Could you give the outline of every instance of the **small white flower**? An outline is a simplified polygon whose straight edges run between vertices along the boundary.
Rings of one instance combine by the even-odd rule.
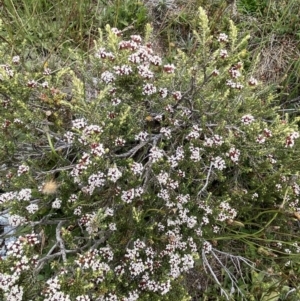
[[[99,143],[93,143],[91,146],[91,154],[92,154],[98,157],[102,157],[105,153],[105,150],[103,144]]]
[[[26,165],[23,164],[19,166],[17,173],[18,176],[22,176],[20,175],[27,173],[29,171],[29,167]]]
[[[163,127],[160,129],[160,133],[161,133],[168,139],[172,138],[171,137],[171,130],[168,128]]]
[[[109,168],[108,173],[108,177],[111,181],[115,183],[122,175],[122,172],[116,167],[112,167],[114,168]]]
[[[146,141],[147,141],[148,135],[148,133],[146,132],[140,132],[139,134],[135,135],[135,140]]]
[[[295,142],[296,141],[294,140],[299,138],[299,134],[298,132],[294,132],[292,133],[286,138],[286,142],[285,147],[293,147]]]
[[[166,185],[168,182],[169,178],[169,174],[166,172],[161,171],[157,177],[157,179],[161,186],[162,185]]]
[[[49,88],[49,83],[46,81],[44,81],[41,85],[42,87],[46,89]]]
[[[119,105],[122,101],[118,98],[113,98],[115,99],[111,99],[113,100],[111,101],[113,106],[115,106]]]
[[[277,161],[272,154],[270,154],[266,157],[268,158],[270,163],[273,164],[277,163]]]
[[[82,208],[83,207],[79,206],[78,207],[74,209],[74,215],[80,216],[82,212]]]
[[[220,33],[217,39],[219,42],[228,42],[228,35],[224,33]]]
[[[20,56],[16,55],[18,56],[14,56],[12,59],[12,61],[14,64],[18,64],[20,61]]]
[[[167,64],[163,66],[163,70],[167,73],[171,74],[172,72],[173,74],[176,68],[173,64]]]
[[[235,163],[237,163],[239,161],[240,151],[234,147],[231,147],[228,153],[225,154]]]
[[[107,216],[113,216],[114,212],[115,211],[111,208],[106,208],[105,213],[103,213]]]
[[[31,204],[26,207],[27,211],[31,214],[33,214],[39,210],[37,209],[39,209],[37,204]]]
[[[123,66],[114,66],[113,69],[114,69],[116,74],[119,75],[130,75],[128,74],[132,73],[132,68],[130,66],[126,65],[121,65]]]
[[[147,67],[149,66],[141,65],[139,66],[138,67],[138,72],[142,77],[146,79],[150,79],[154,77],[154,73]]]
[[[101,76],[101,80],[106,83],[106,84],[111,83],[115,80],[115,76],[113,75],[114,74],[108,71],[106,71],[102,73]]]
[[[81,119],[76,119],[72,121],[72,128],[76,129],[80,129],[84,128],[87,124],[85,119],[83,118],[79,118]]]
[[[52,203],[52,208],[57,209],[61,208],[61,205],[62,201],[60,199],[56,198]]]
[[[216,156],[218,157],[213,158],[212,162],[212,166],[217,169],[220,170],[222,170],[226,168],[225,162],[220,156]]]
[[[127,191],[123,191],[122,194],[121,199],[125,202],[127,203],[131,203],[134,198],[134,190],[133,188]]]
[[[264,144],[266,140],[266,137],[263,135],[262,134],[258,135],[258,137],[256,138],[256,142],[260,144]]]
[[[151,55],[149,58],[149,60],[152,64],[156,66],[160,66],[162,64],[162,60],[159,56],[155,55]]]
[[[132,41],[133,41],[139,44],[140,43],[142,42],[142,39],[140,35],[131,35],[130,37]]]
[[[244,125],[248,125],[252,123],[255,119],[254,118],[251,114],[247,114],[243,116],[242,115],[241,121]]]
[[[195,162],[197,162],[201,160],[200,150],[201,152],[202,150],[202,149],[198,147],[194,147],[192,144],[189,148],[191,152],[191,154],[190,159]]]
[[[115,27],[113,27],[112,29],[111,27],[111,32],[118,36],[121,36],[122,35],[122,31]]]
[[[66,140],[68,144],[72,144],[74,141],[74,133],[69,131],[66,131],[64,135],[64,139]]]
[[[148,83],[143,85],[143,90],[142,94],[145,95],[151,95],[155,93],[156,93],[157,89],[156,88],[153,84]]]
[[[181,100],[182,96],[181,92],[180,91],[176,91],[172,93],[173,98],[178,101],[179,100]]]
[[[151,158],[153,163],[157,162],[158,161],[162,158],[164,154],[163,150],[160,149],[154,146],[154,147],[151,148],[150,151],[149,157]]]
[[[159,93],[162,98],[166,98],[168,94],[168,92],[167,88],[159,88]],[[170,108],[170,112],[172,109],[173,108]]]
[[[221,49],[220,52],[220,56],[223,60],[224,59],[228,57],[228,53],[226,49]]]
[[[16,227],[25,223],[26,222],[26,218],[15,214],[16,215],[11,215],[9,216],[8,221],[9,225],[14,226],[12,227]]]
[[[116,231],[117,229],[116,224],[114,223],[110,223],[109,225],[109,229],[112,231]]]
[[[257,79],[256,79],[252,77],[250,77],[248,81],[248,83],[250,86],[254,86],[258,85],[258,83]]]
[[[126,142],[123,138],[119,137],[115,139],[115,145],[118,146],[124,146]]]
[[[133,162],[131,166],[131,171],[136,175],[141,175],[143,171],[144,168],[142,164],[141,163]]]
[[[18,200],[21,201],[29,201],[31,197],[31,189],[25,188],[26,189],[21,189],[23,190],[19,191],[18,196]]]
[[[202,248],[204,253],[206,254],[210,253],[212,249],[212,245],[207,241],[206,240],[203,244],[203,247]]]

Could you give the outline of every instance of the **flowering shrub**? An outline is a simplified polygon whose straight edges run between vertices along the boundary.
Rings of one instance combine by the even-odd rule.
[[[1,111],[1,159],[3,163],[0,202],[3,212],[9,213],[8,223],[16,229],[1,261],[0,287],[3,300],[106,300],[190,300],[191,293],[184,281],[191,271],[199,270],[206,274],[219,286],[221,295],[226,299],[251,298],[258,293],[245,285],[250,270],[263,270],[270,291],[281,270],[297,264],[299,248],[296,242],[296,221],[300,219],[298,195],[300,195],[296,146],[299,139],[297,124],[278,114],[271,93],[242,68],[247,37],[239,41],[235,26],[229,21],[229,34],[222,33],[216,37],[211,35],[205,11],[200,7],[194,35],[199,47],[192,58],[179,50],[171,63],[156,54],[151,43],[151,28],[147,26],[145,38],[135,34],[126,39],[120,30],[107,26],[105,35],[101,32],[92,54],[81,60],[74,51],[75,65],[55,71],[48,68],[33,72],[23,67],[19,57],[4,56],[0,71]],[[277,295],[292,291],[294,296],[297,287],[287,283],[280,289],[276,288]],[[266,267],[273,262],[274,270],[268,272]],[[63,92],[67,85],[73,91],[68,94]],[[223,279],[219,272],[222,268],[225,273]]]

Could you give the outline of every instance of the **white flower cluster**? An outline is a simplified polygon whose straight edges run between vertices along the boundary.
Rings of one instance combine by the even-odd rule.
[[[132,172],[136,175],[141,175],[143,172],[144,168],[142,163],[132,162],[134,163],[132,163],[130,168]]]
[[[216,219],[220,221],[232,220],[236,217],[237,213],[235,209],[230,206],[228,202],[224,201],[218,206],[218,208],[220,211]]]
[[[291,147],[289,148],[293,147],[295,143],[295,139],[298,139],[299,137],[299,133],[297,132],[293,132],[288,136],[287,136],[286,140],[285,147]]]
[[[171,134],[171,130],[172,129],[163,127],[160,129],[160,133],[161,133],[168,139],[170,139],[172,137]]]
[[[135,199],[133,198],[140,197],[142,195],[143,191],[142,187],[138,187],[140,188],[133,188],[126,191],[122,191],[121,199],[126,203],[130,203]]]
[[[205,254],[207,254],[211,252],[212,248],[212,246],[210,242],[206,241],[204,241],[202,249]]]
[[[224,142],[223,138],[222,137],[218,135],[215,135],[210,138],[205,137],[204,146],[210,147],[217,146],[221,146]]]
[[[132,73],[132,69],[131,66],[125,65],[121,65],[123,66],[114,66],[113,68],[114,70],[117,75],[130,75],[128,74]]]
[[[33,214],[39,210],[39,208],[37,204],[33,203],[31,203],[31,204],[26,207],[26,208],[28,212],[28,213]]]
[[[21,226],[19,225],[24,225],[26,222],[26,218],[18,215],[17,214],[13,214],[9,216],[8,221],[9,225],[13,226],[14,227]]]
[[[167,88],[159,88],[159,93],[162,98],[166,98],[168,94],[168,92]],[[169,111],[171,111],[170,109]]]
[[[0,205],[13,200],[17,198],[18,194],[15,192],[6,192],[1,194],[0,195]]]
[[[220,58],[224,59],[228,57],[228,53],[226,49],[221,49],[220,52],[219,56],[220,54]]]
[[[31,189],[27,188],[20,190],[17,196],[17,199],[20,201],[29,201],[31,198]]]
[[[102,73],[101,76],[101,80],[106,83],[106,84],[111,83],[115,80],[115,78],[114,74],[108,71],[106,71]]]
[[[244,125],[248,125],[252,123],[252,121],[253,123],[255,119],[254,118],[251,114],[247,114],[243,116],[242,115],[241,121]]]
[[[99,59],[103,59],[107,58],[112,60],[116,57],[110,52],[105,51],[105,49],[103,48],[101,48],[97,50],[95,54],[95,57]]]
[[[18,167],[17,175],[20,176],[23,174],[25,174],[29,171],[29,167],[26,165],[23,164]]]
[[[66,131],[64,135],[64,140],[69,144],[73,144],[75,136],[73,132],[69,131]]]
[[[139,75],[145,79],[152,79],[154,77],[154,73],[149,69],[149,66],[145,65],[141,65],[137,67]]]
[[[243,89],[244,86],[239,82],[236,82],[231,80],[227,80],[226,83],[226,85],[233,89],[235,89],[239,90]]]
[[[78,259],[75,260],[75,264],[76,264],[82,269],[90,269],[93,271],[101,272],[99,273],[103,274],[99,277],[97,277],[97,280],[101,282],[105,279],[104,274],[105,274],[110,270],[109,266],[105,263],[101,261],[101,256],[99,256],[99,251],[97,250],[91,250],[93,251],[89,251],[84,254],[78,254]]]
[[[154,146],[150,149],[150,153],[149,156],[153,163],[157,162],[158,161],[162,158],[163,158],[164,154],[163,150],[162,150],[155,146]]]
[[[16,285],[15,285],[11,287],[9,292],[5,292],[5,296],[6,300],[11,301],[22,301],[23,297],[23,287]]]
[[[103,144],[99,143],[92,143],[91,146],[91,154],[98,157],[102,157],[105,153],[105,150]]]
[[[220,33],[217,39],[219,43],[220,42],[224,43],[228,42],[228,35],[224,33]]]
[[[237,163],[239,160],[240,155],[240,151],[234,147],[231,147],[229,151],[225,154],[233,161],[231,162]]]
[[[226,165],[224,159],[223,159],[219,156],[212,158],[212,166],[217,169],[220,170],[222,170],[226,168]]]
[[[116,183],[116,182],[120,177],[121,179],[122,173],[117,167],[112,167],[114,168],[109,168],[108,173],[107,175],[110,180],[115,183]]]
[[[194,125],[192,128],[192,131],[188,134],[186,138],[190,140],[192,139],[196,139],[200,137],[200,133],[202,130],[198,125]]]
[[[52,208],[56,209],[60,209],[61,208],[62,200],[61,200],[57,198],[52,202]]]
[[[140,132],[139,134],[135,135],[135,140],[143,141],[147,141],[148,135],[148,133],[146,132],[142,132],[144,131]]]
[[[75,129],[83,129],[87,124],[86,120],[83,118],[79,118],[81,119],[76,119],[72,121],[72,128]]]
[[[156,88],[153,84],[149,83],[147,83],[143,85],[143,89],[142,94],[144,95],[148,95],[148,96],[153,94],[156,93],[157,89]]]
[[[87,295],[79,295],[81,296],[77,296],[75,300],[78,301],[91,301],[90,297]]]
[[[0,273],[0,289],[6,292],[10,291],[10,289],[17,281],[19,277],[15,274],[11,275],[5,274]]]
[[[36,234],[32,233],[34,234],[29,234],[25,235],[25,237],[20,236],[17,240],[9,242],[7,246],[7,254],[6,252],[7,257],[12,257],[14,260],[13,266],[11,266],[11,270],[17,278],[18,277],[19,277],[23,271],[27,271],[35,267],[36,265],[38,256],[36,255],[35,255],[30,258],[26,255],[26,246],[31,246],[31,247],[39,243],[39,240]]]
[[[190,147],[190,150],[191,154],[190,158],[193,162],[197,162],[201,160],[201,156],[200,151],[204,150],[198,147],[194,147],[192,144]]]
[[[168,161],[171,165],[172,168],[174,168],[178,166],[179,162],[183,160],[184,158],[184,151],[182,146],[178,146],[180,147],[177,147],[175,155],[170,155],[172,156],[168,157]]]
[[[176,68],[174,65],[175,64],[167,64],[163,66],[163,70],[167,73],[174,73],[174,72]]]
[[[104,186],[106,180],[105,179],[105,174],[101,172],[96,173],[98,174],[91,174],[88,179],[88,185],[81,188],[82,191],[87,194],[92,195],[95,189],[100,187]]]
[[[115,139],[115,145],[118,146],[124,146],[126,142],[123,138],[119,137]]]

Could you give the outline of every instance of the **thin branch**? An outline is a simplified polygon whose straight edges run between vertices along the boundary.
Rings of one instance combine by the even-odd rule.
[[[63,262],[66,262],[67,261],[66,256],[66,251],[64,243],[62,238],[61,237],[61,229],[64,222],[65,221],[60,221],[56,228],[56,237],[57,243],[58,243],[61,250],[61,253]]]
[[[46,256],[39,260],[38,260],[37,264],[37,268],[35,269],[35,273],[38,274],[44,266],[46,263],[48,261],[56,257],[63,256],[64,256],[62,252],[62,251],[52,254],[50,254]],[[64,250],[65,254],[68,254],[77,253],[77,250]],[[52,249],[54,246],[51,249],[52,252],[55,248],[52,251]],[[56,244],[55,247],[57,246]]]
[[[114,156],[118,158],[123,158],[130,157],[134,156],[136,152],[147,144],[149,142],[141,142],[141,143],[131,149],[127,152],[122,154],[116,155]]]
[[[204,185],[200,191],[198,192],[197,197],[198,198],[204,191],[207,187],[209,182],[209,180],[211,173],[213,165],[212,161],[210,164],[209,170],[207,175],[205,184]]]

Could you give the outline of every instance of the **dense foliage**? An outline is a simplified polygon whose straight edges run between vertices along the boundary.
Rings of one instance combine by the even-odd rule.
[[[49,62],[34,65],[24,57],[11,55],[5,42],[1,44],[0,93],[1,97],[0,120],[2,131],[0,135],[1,183],[0,206],[13,230],[5,235],[13,236],[0,263],[0,297],[5,300],[128,300],[190,300],[195,297],[219,300],[299,300],[297,277],[300,247],[297,242],[300,185],[297,147],[299,135],[297,121],[279,114],[272,92],[252,76],[248,68],[244,71],[244,61],[249,60],[246,48],[248,36],[240,38],[232,21],[228,21],[227,32],[213,35],[205,11],[200,7],[194,24],[193,37],[198,45],[191,56],[180,50],[169,62],[154,48],[151,26],[146,26],[144,37],[137,35],[126,36],[126,32],[106,26],[106,32],[100,31],[91,52],[84,56],[72,49],[67,50],[72,62],[66,66],[55,56]],[[205,273],[211,288],[200,287],[197,293],[189,281]]]

